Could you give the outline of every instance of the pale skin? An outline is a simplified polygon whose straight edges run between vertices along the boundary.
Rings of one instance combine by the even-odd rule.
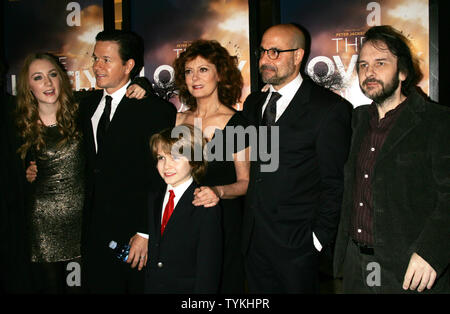
[[[234,113],[231,109],[220,103],[218,95],[217,86],[220,79],[215,66],[207,60],[199,56],[190,61],[186,62],[185,71],[186,83],[191,94],[196,98],[197,106],[196,111],[188,111],[177,114],[176,125],[185,124],[195,125],[195,119],[201,119],[201,128],[206,139],[211,140],[216,129],[222,130]],[[193,205],[198,206],[213,207],[222,199],[232,199],[246,194],[249,180],[250,158],[250,149],[248,148],[233,155],[237,181],[235,183],[221,186],[201,186],[194,191],[194,198]]]
[[[43,121],[45,125],[51,125],[56,123],[56,108],[43,108],[42,113],[40,110],[40,117],[42,121]],[[141,99],[145,97],[146,92],[143,88],[136,84],[131,84],[127,89],[126,93],[126,97],[131,98]],[[36,179],[38,171],[35,161],[31,161],[29,166],[26,171],[26,178],[28,182],[32,183]]]
[[[159,144],[157,152],[157,169],[161,177],[162,177],[166,184],[170,184],[172,187],[176,187],[182,184],[190,179],[191,177],[192,168],[187,158],[183,156],[176,156],[175,158],[169,153],[164,152]]]
[[[123,62],[119,54],[119,46],[116,42],[108,41],[98,41],[94,47],[93,60],[94,58],[93,70],[96,77],[97,84],[100,88],[104,88],[110,95],[118,90],[128,82],[130,73],[135,64],[133,58]],[[133,269],[138,265],[138,270],[142,270],[147,261],[148,239],[136,234],[129,240],[130,250],[127,261]],[[41,119],[46,125],[50,125],[56,123],[56,114],[58,103],[56,100],[54,105],[43,107],[43,113]],[[26,169],[26,177],[29,182],[33,182],[36,178],[37,174],[37,167],[35,162],[30,162],[30,166]],[[145,94],[140,86],[134,86],[131,90],[127,90],[127,97],[141,99]],[[39,105],[42,102],[37,97]],[[41,117],[41,106],[39,106],[40,115]],[[35,73],[31,69],[30,65],[30,73]]]
[[[359,81],[364,82],[367,78],[372,78],[383,82],[385,86],[393,80],[393,76],[397,73],[397,57],[389,51],[384,43],[379,43],[376,48],[372,43],[369,42],[364,44],[361,50],[358,63],[359,71]],[[433,267],[425,260],[415,252],[411,256],[404,278],[402,286],[403,290],[416,290],[420,293],[426,289],[431,289],[435,281],[437,274]],[[399,72],[398,77],[399,81],[399,85],[392,96],[388,98],[381,104],[377,105],[380,119],[382,119],[388,111],[396,108],[407,97],[401,93],[401,84],[406,78],[405,73]],[[369,96],[380,91],[382,87],[380,83],[373,82],[366,84],[362,84],[361,87]]]
[[[139,272],[146,265],[148,256],[147,257],[148,249],[148,239],[143,237],[136,233],[129,241],[130,248],[129,255],[127,262],[129,265],[131,262],[131,268],[135,268],[137,265]]]
[[[260,46],[264,49],[276,49],[280,50],[293,49],[299,48],[295,51],[283,52],[279,53],[278,58],[274,60],[270,59],[266,53],[262,54],[259,60],[259,69],[264,82],[272,85],[275,90],[279,90],[293,80],[299,73],[304,54],[304,45],[305,41],[304,34],[298,29],[291,25],[283,25],[274,26],[266,30],[262,38]],[[275,77],[283,78],[278,82],[270,82]]]
[[[29,76],[28,83],[31,91],[38,103],[38,109],[40,120],[40,122],[47,126],[55,124],[57,120],[56,115],[59,107],[60,79],[54,66],[47,60],[41,59],[37,59],[30,64],[29,71]],[[37,171],[36,162],[32,161],[26,172],[27,181],[32,182],[36,179]],[[46,93],[50,90],[50,94]]]
[[[60,78],[57,71],[50,61],[43,59],[37,59],[30,64],[29,71],[29,77],[28,81],[31,93],[33,94],[38,103],[38,110],[41,121],[39,121],[45,125],[51,125],[56,123],[56,114],[59,107],[60,82]]]

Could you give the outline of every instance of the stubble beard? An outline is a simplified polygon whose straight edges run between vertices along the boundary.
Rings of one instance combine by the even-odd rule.
[[[270,65],[261,65],[260,68],[260,72],[262,79],[265,84],[270,84],[273,86],[278,86],[284,84],[289,77],[295,72],[295,66],[293,62],[290,62],[286,67],[287,71],[288,72],[283,75],[279,76],[278,73],[278,68],[274,66]],[[264,70],[269,70],[274,72],[274,76],[265,76],[264,74]]]
[[[372,100],[379,106],[383,106],[384,103],[394,95],[400,83],[398,76],[400,75],[398,69],[393,78],[385,85],[385,83],[379,80],[369,78],[363,81],[363,82],[360,86],[365,96]],[[369,82],[376,82],[382,87],[379,91],[374,94],[372,94],[363,87]]]

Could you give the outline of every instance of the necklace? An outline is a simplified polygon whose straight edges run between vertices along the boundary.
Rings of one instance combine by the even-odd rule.
[[[39,118],[39,122],[45,127],[54,127],[58,125],[57,121],[53,123],[47,125],[41,118],[40,116]]]

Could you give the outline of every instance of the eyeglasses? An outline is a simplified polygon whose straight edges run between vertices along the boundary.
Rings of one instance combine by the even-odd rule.
[[[260,58],[267,52],[269,59],[274,60],[278,58],[280,53],[284,52],[288,52],[298,50],[299,48],[292,49],[280,50],[275,48],[265,49],[261,47],[259,47],[255,52],[256,56],[259,58]]]

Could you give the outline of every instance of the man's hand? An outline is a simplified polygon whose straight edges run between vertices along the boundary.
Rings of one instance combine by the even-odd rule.
[[[26,178],[29,183],[30,183],[34,182],[37,176],[37,169],[36,162],[31,160],[30,165],[26,170]]]
[[[133,84],[129,86],[126,91],[126,97],[131,98],[142,99],[146,95],[146,91],[142,87],[137,84]]]
[[[426,288],[431,289],[435,281],[437,274],[435,270],[421,257],[417,253],[413,253],[410,260],[406,273],[404,277],[403,288],[405,290],[409,289],[412,290],[416,290],[416,287],[418,292],[422,292]]]
[[[137,264],[139,272],[145,266],[147,261],[148,243],[148,239],[145,238],[137,234],[131,238],[129,243],[130,247],[129,256],[127,262],[128,263],[132,263],[131,268],[135,268]]]

